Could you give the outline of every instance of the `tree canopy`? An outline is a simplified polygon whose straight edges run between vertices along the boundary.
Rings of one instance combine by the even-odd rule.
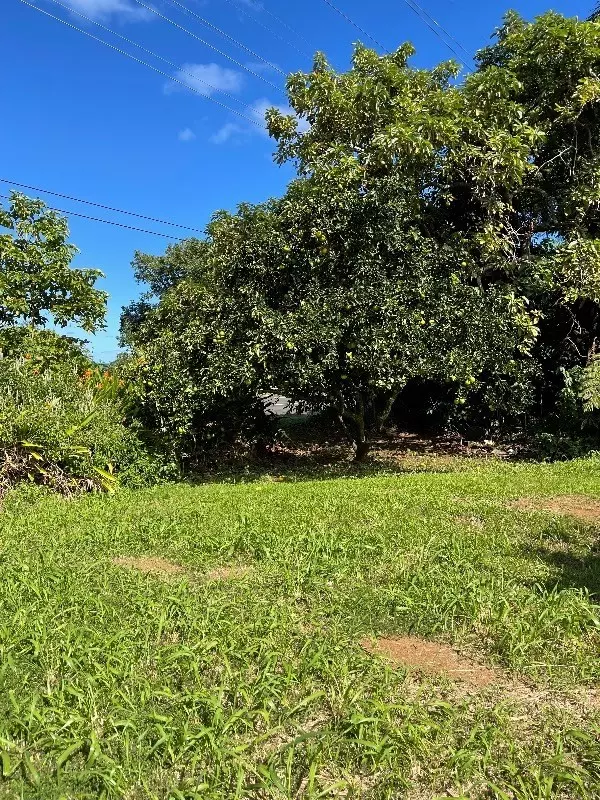
[[[78,249],[68,242],[68,228],[66,220],[57,213],[48,209],[42,201],[28,198],[19,193],[12,192],[8,208],[0,208],[0,231],[3,227],[8,232],[0,232],[0,328],[21,323],[43,327],[51,320],[62,328],[72,321],[90,333],[101,326],[104,320],[107,294],[94,287],[102,272],[94,269],[75,269],[70,265]]]
[[[287,86],[291,115],[272,109],[266,116],[278,163],[293,162],[298,174],[282,198],[213,216],[205,241],[173,246],[162,259],[138,255],[135,262],[150,279],[155,299],[127,313],[124,330],[134,348],[143,344],[146,360],[160,371],[167,351],[188,367],[194,363],[194,395],[230,395],[242,385],[247,392],[280,391],[308,409],[334,408],[352,436],[359,458],[367,452],[369,431],[383,426],[400,389],[413,379],[427,375],[453,386],[457,404],[485,377],[516,374],[520,363],[533,352],[547,308],[563,307],[575,318],[584,306],[597,307],[600,289],[598,224],[600,180],[598,145],[600,38],[598,25],[549,13],[528,24],[512,12],[497,33],[495,44],[479,53],[475,72],[458,81],[458,67],[450,60],[429,71],[410,67],[410,44],[384,57],[358,44],[349,71],[338,74],[319,53],[310,72],[290,75]],[[595,347],[597,314],[587,330],[587,349]]]

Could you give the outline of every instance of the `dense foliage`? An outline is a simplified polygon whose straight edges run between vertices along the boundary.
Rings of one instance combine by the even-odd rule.
[[[123,408],[118,399],[119,390],[118,379],[109,373],[91,369],[80,374],[75,364],[66,361],[48,368],[38,367],[36,361],[27,356],[22,359],[1,359],[0,367],[0,495],[10,487],[23,480],[52,487],[66,493],[94,489],[112,490],[117,484],[117,473],[135,484],[146,479],[158,466],[146,453],[134,431],[123,425]]]
[[[447,396],[456,422],[459,414],[476,418],[482,431],[559,414],[565,391],[575,393],[570,415],[594,407],[600,282],[599,193],[600,26],[550,13],[529,24],[510,12],[493,45],[479,54],[477,70],[459,83],[452,61],[427,71],[410,67],[410,44],[385,57],[358,45],[349,72],[338,74],[319,53],[309,74],[297,73],[288,78],[290,116],[273,109],[267,116],[279,163],[292,161],[298,176],[281,199],[214,215],[205,240],[178,244],[160,258],[137,254],[138,275],[152,288],[148,297],[125,312],[123,331],[144,386],[139,405],[160,430],[180,433],[190,443],[217,420],[234,433],[240,426],[228,409],[254,401],[261,392],[281,392],[306,409],[333,408],[353,440],[358,458],[367,453],[369,433],[383,426],[396,402],[415,383],[434,383],[433,402]]]
[[[70,263],[77,249],[67,241],[68,231],[65,220],[45,207],[43,203],[13,193],[8,211],[0,209],[0,224],[10,231],[0,235],[0,498],[10,488],[23,481],[45,485],[66,493],[95,489],[112,490],[119,479],[135,485],[153,479],[162,469],[162,461],[148,452],[138,436],[139,424],[126,425],[129,392],[115,375],[99,369],[85,350],[81,341],[44,328],[50,320],[63,327],[72,322],[91,332],[103,324],[107,295],[94,287],[100,271],[72,269]]]
[[[100,327],[104,319],[107,295],[93,286],[102,273],[93,269],[75,269],[70,264],[78,249],[68,242],[68,228],[66,220],[56,212],[49,210],[41,200],[31,199],[12,191],[8,209],[0,208],[0,227],[8,230],[0,235],[0,328],[24,322],[36,326],[43,326],[51,319],[62,327],[72,321],[88,332]]]
[[[236,342],[231,336],[233,329],[232,321],[238,312],[244,320],[244,310],[216,294],[208,283],[204,259],[207,245],[194,239],[179,245],[170,246],[164,256],[155,257],[137,254],[134,264],[137,277],[151,288],[143,299],[126,309],[122,319],[123,338],[133,350],[133,355],[120,360],[119,373],[129,384],[136,415],[147,429],[155,432],[175,460],[189,464],[239,442],[258,443],[268,434],[269,423],[258,395],[257,377],[247,357],[247,342],[243,335]],[[244,331],[241,322],[236,330]],[[151,298],[160,298],[156,305]]]

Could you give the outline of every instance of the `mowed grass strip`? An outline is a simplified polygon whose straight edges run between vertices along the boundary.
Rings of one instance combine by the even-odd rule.
[[[410,798],[593,798],[600,796],[600,607],[600,524],[543,508],[550,498],[576,496],[600,500],[600,460],[552,465],[459,465],[455,471],[324,480],[164,486],[148,490],[75,500],[10,498],[0,515],[0,767],[0,797],[13,798]],[[377,641],[431,641],[500,677],[479,686],[431,669],[388,659]],[[135,564],[176,565],[164,578]]]

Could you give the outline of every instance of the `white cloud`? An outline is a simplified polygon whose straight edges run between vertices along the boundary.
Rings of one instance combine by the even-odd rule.
[[[257,0],[239,0],[240,4],[244,5],[256,11],[262,11],[264,8],[263,4]]]
[[[107,17],[113,14],[121,15],[130,19],[148,19],[150,15],[148,11],[130,0],[64,0],[74,11],[78,11],[87,15],[93,18],[100,18]]]
[[[279,65],[271,62],[260,62],[250,61],[245,64],[246,68],[255,72],[263,73],[274,72],[280,70]]]
[[[265,117],[266,111],[270,108],[275,108],[283,114],[289,115],[293,111],[290,107],[274,103],[265,97],[257,100],[247,108],[247,115],[255,120],[258,125],[249,125],[229,122],[224,125],[211,137],[210,141],[215,144],[223,144],[229,141],[238,141],[254,134],[268,136]],[[301,133],[308,129],[308,124],[303,120],[299,120],[299,129]]]
[[[211,136],[210,141],[215,144],[223,144],[230,140],[246,133],[246,129],[240,125],[233,123],[225,123],[216,133]]]
[[[179,83],[173,81],[165,85],[165,92],[169,93],[183,89],[182,84],[208,97],[219,91],[232,92],[237,92],[241,90],[243,83],[243,75],[235,70],[224,68],[215,63],[203,64],[186,63],[173,75]]]
[[[188,142],[192,141],[196,138],[196,134],[188,127],[178,132],[178,137],[179,141],[184,142]]]

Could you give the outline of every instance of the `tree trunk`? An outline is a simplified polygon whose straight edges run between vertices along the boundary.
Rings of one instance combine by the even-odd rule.
[[[355,462],[361,462],[365,460],[370,450],[371,445],[366,435],[365,408],[363,398],[359,396],[358,407],[356,412],[349,411],[345,406],[343,399],[340,396],[340,401],[336,408],[340,423],[350,442],[355,455]]]
[[[387,422],[393,406],[398,396],[399,391],[394,391],[387,397],[381,410],[376,416],[376,429],[378,433],[382,433],[386,422]]]
[[[354,461],[358,463],[364,462],[370,451],[371,444],[365,439],[362,440],[356,440],[353,445],[355,456]]]
[[[364,405],[361,400],[358,413],[346,413],[344,417],[350,421],[352,433],[352,445],[355,455],[354,461],[359,462],[363,462],[366,458],[370,450],[370,442],[367,441],[364,409]]]

